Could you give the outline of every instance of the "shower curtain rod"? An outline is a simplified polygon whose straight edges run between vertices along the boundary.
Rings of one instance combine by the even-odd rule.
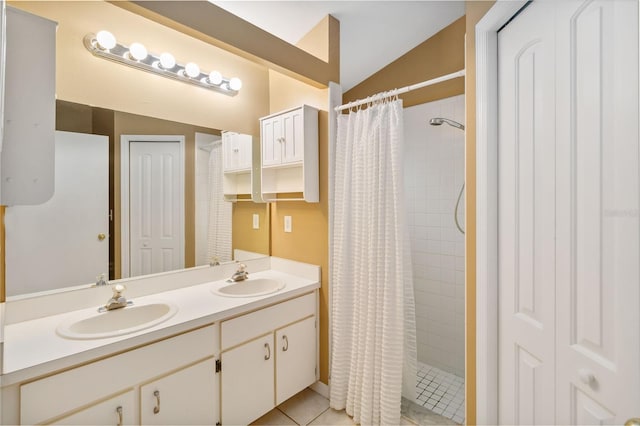
[[[445,81],[456,78],[465,76],[465,71],[463,68],[462,70],[439,77],[432,79],[426,81],[390,91],[385,93],[381,93],[368,97],[364,99],[358,100],[336,107],[334,108],[337,112],[354,107],[368,103],[374,100],[382,94],[387,95],[384,97],[389,97],[397,95]]]
[[[199,146],[199,149],[206,151],[211,151],[212,148],[217,145],[221,144],[223,142],[220,140],[219,140],[203,145]]]

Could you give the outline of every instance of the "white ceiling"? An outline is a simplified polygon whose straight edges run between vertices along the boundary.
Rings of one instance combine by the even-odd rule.
[[[376,1],[372,0],[348,1],[317,1],[311,0],[277,1],[266,0],[258,1],[218,1],[208,0],[220,7],[292,44],[296,43],[329,13],[340,21],[341,69],[341,84],[344,91],[348,90],[430,37],[465,13],[464,1],[436,1],[432,0],[406,1]]]

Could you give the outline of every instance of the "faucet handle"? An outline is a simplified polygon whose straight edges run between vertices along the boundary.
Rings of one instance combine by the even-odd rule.
[[[245,272],[246,266],[245,264],[241,263],[238,265],[238,269],[237,272]]]
[[[117,299],[116,300],[122,296],[122,292],[127,289],[126,288],[124,285],[120,284],[117,284],[112,287],[113,295],[113,299]]]

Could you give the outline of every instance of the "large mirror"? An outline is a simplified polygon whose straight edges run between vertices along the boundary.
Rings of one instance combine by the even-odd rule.
[[[36,15],[58,22],[56,49],[56,90],[58,98],[56,108],[56,168],[73,184],[82,186],[87,195],[71,200],[64,198],[62,188],[54,197],[56,205],[39,208],[7,207],[5,213],[6,235],[28,247],[42,247],[48,255],[33,254],[33,258],[17,266],[7,256],[6,295],[10,298],[52,289],[51,282],[59,282],[54,287],[61,290],[89,283],[55,276],[53,271],[76,270],[91,263],[87,259],[90,245],[107,252],[107,267],[95,267],[90,283],[104,273],[107,280],[143,274],[163,271],[209,264],[213,234],[228,233],[230,248],[269,256],[269,205],[244,201],[221,203],[227,214],[211,204],[210,160],[218,146],[222,130],[232,130],[258,137],[258,118],[268,112],[268,71],[265,67],[238,57],[105,2],[16,2],[9,5]],[[234,98],[156,76],[92,56],[82,45],[84,35],[106,28],[127,43],[142,41],[153,53],[171,49],[179,60],[201,60],[203,70],[218,67],[223,74],[241,76],[246,86]],[[179,233],[176,249],[162,249],[158,260],[144,257],[151,252],[135,237],[145,233],[145,225],[159,220],[161,229],[173,216],[181,218],[170,231]],[[104,232],[95,227],[87,231],[88,241],[73,242],[76,255],[54,256],[70,231],[84,226],[84,220],[97,216],[103,221]],[[156,186],[171,187],[159,205],[144,204],[149,191],[156,191]],[[103,184],[106,175],[107,192],[92,191],[89,179],[99,178]],[[71,172],[70,164],[80,164],[85,171]],[[215,218],[226,217],[230,220],[217,228]],[[160,163],[155,167],[151,150],[157,150]],[[103,215],[94,212],[94,206],[107,207]],[[167,164],[174,151],[178,162]],[[156,173],[169,165],[169,174]],[[26,220],[35,220],[41,227],[35,227]]]

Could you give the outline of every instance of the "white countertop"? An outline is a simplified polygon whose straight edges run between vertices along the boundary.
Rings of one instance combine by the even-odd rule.
[[[233,316],[304,294],[320,287],[319,281],[275,270],[268,270],[251,274],[249,280],[256,278],[268,278],[280,280],[286,284],[285,288],[275,293],[254,297],[225,297],[214,294],[211,290],[229,284],[224,280],[220,280],[130,299],[135,303],[141,304],[156,301],[170,302],[178,307],[177,313],[169,319],[155,326],[129,334],[108,338],[89,340],[77,340],[64,338],[56,333],[57,325],[70,320],[86,318],[96,314],[96,307],[89,308],[11,324],[4,326],[4,358],[3,373],[0,384],[4,386],[27,380],[62,369],[97,359],[171,336]]]

